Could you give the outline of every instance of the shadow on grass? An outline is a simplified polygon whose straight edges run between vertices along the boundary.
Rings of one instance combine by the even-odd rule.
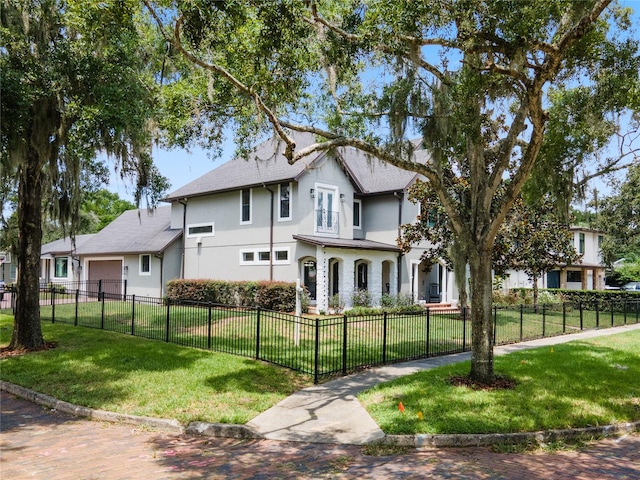
[[[597,342],[575,342],[569,345],[560,345],[544,350],[530,350],[496,358],[496,372],[515,380],[519,384],[515,389],[486,392],[476,392],[463,387],[453,387],[448,384],[449,375],[468,373],[469,363],[461,364],[437,371],[425,372],[377,387],[375,395],[383,395],[383,402],[370,406],[382,430],[389,433],[486,433],[532,431],[559,428],[582,427],[640,420],[640,356],[631,352],[597,344]],[[406,413],[398,414],[398,401],[403,401]],[[417,412],[422,412],[424,423],[417,418]]]

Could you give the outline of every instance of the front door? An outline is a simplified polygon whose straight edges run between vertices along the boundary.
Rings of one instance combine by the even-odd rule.
[[[308,261],[305,261],[303,265],[304,269],[303,276],[303,281],[305,286],[309,292],[311,300],[316,301],[316,274],[317,276],[316,262],[311,260]]]

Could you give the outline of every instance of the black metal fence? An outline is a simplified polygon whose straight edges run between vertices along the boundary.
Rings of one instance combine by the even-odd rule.
[[[256,308],[192,303],[171,303],[162,299],[110,293],[103,291],[98,294],[77,289],[61,291],[52,288],[41,308],[42,320],[96,328],[203,349],[251,357],[312,375],[315,383],[334,375],[344,375],[359,369],[385,364],[468,351],[471,345],[471,324],[467,311],[443,311],[426,309],[419,313],[383,313],[365,316],[303,317]],[[567,303],[554,305],[505,307],[494,307],[494,339],[496,345],[576,332],[586,329],[601,328],[640,322],[640,299],[614,300],[605,302]],[[7,308],[6,300],[1,306]]]

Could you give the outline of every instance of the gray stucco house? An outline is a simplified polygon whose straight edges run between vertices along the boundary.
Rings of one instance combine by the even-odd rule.
[[[126,211],[95,235],[78,235],[74,247],[68,238],[42,246],[42,280],[48,283],[64,283],[72,281],[89,282],[105,280],[127,285],[126,294],[158,298],[164,296],[166,281],[180,277],[182,248],[181,240],[182,229],[171,229],[171,207],[164,206],[153,209],[142,209]],[[120,290],[114,293],[125,293]]]
[[[319,152],[290,165],[282,154],[283,145],[275,139],[258,145],[249,159],[235,158],[168,195],[164,200],[171,203],[171,230],[183,230],[184,261],[181,274],[185,278],[204,278],[224,280],[268,280],[294,282],[298,280],[307,287],[318,310],[327,311],[330,297],[338,294],[349,307],[354,290],[367,290],[377,305],[384,293],[411,295],[415,301],[437,302],[454,300],[457,296],[452,274],[440,265],[429,267],[422,265],[420,259],[423,249],[417,247],[407,254],[402,254],[396,243],[400,224],[415,221],[420,208],[407,200],[405,193],[418,177],[416,173],[402,170],[366,156],[354,148],[341,148],[334,152]],[[313,135],[297,134],[295,139],[298,149],[314,143]]]

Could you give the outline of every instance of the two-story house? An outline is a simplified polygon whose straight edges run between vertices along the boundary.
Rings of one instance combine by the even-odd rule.
[[[183,229],[183,278],[205,278],[225,280],[268,280],[294,282],[298,280],[305,285],[319,311],[327,310],[331,296],[339,295],[346,306],[350,306],[354,290],[368,290],[374,304],[379,304],[382,294],[411,294],[415,300],[433,301],[450,300],[457,295],[449,272],[440,266],[424,268],[419,260],[423,249],[417,248],[407,254],[402,254],[396,243],[400,225],[415,220],[419,208],[406,199],[405,191],[417,178],[417,174],[391,166],[351,148],[317,152],[290,165],[282,154],[283,144],[274,139],[260,144],[248,159],[236,158],[171,193],[164,199],[172,205],[171,229]],[[297,148],[303,148],[315,142],[312,135],[296,135]]]
[[[569,229],[573,235],[574,249],[582,256],[580,260],[574,264],[568,265],[559,265],[539,279],[539,288],[557,288],[579,290],[599,290],[604,289],[605,266],[601,256],[601,246],[604,239],[604,232],[584,227],[574,226]],[[510,271],[509,276],[505,283],[505,288],[532,287],[532,282],[523,271]]]

